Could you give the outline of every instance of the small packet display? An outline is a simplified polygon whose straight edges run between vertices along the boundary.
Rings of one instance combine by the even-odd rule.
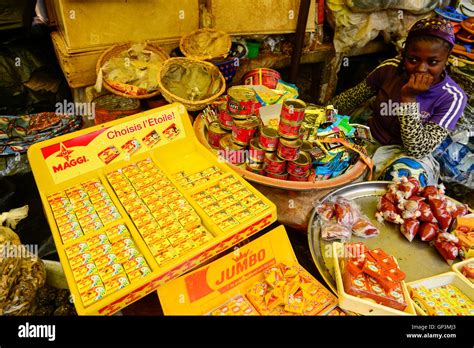
[[[474,304],[467,295],[460,290],[453,284],[448,284],[442,286],[430,288],[423,286],[416,287],[411,289],[410,294],[413,300],[426,314],[434,316],[470,316],[474,315]]]
[[[174,178],[180,186],[188,190],[199,187],[206,184],[208,181],[220,178],[225,174],[218,166],[213,166],[197,172],[190,173],[186,171],[181,171],[173,175]]]
[[[474,283],[474,259],[473,261],[466,264],[461,268],[461,273],[472,283]]]
[[[247,291],[246,296],[261,315],[317,315],[333,307],[337,304],[337,298],[328,290],[316,280],[305,270],[298,266],[291,266],[281,263],[266,269],[263,273],[265,281],[256,283]]]
[[[248,300],[242,295],[238,295],[210,312],[209,315],[214,316],[258,316],[259,314]]]
[[[174,185],[151,159],[148,158],[106,174],[107,178],[128,214],[131,218],[148,247],[160,266],[164,265],[200,246],[210,241],[214,236],[203,226],[200,218],[194,209]],[[192,182],[214,175],[219,177],[222,173],[218,167],[211,167],[197,173],[192,174]],[[181,179],[188,179],[184,172],[176,173],[175,178],[179,183]],[[189,237],[195,229],[200,231],[200,238],[193,239]],[[132,255],[131,250],[127,255]]]
[[[389,255],[379,248],[375,249],[369,249],[362,243],[357,243],[353,244],[345,244],[344,251],[341,263],[341,270],[345,292],[356,297],[367,298],[371,299],[380,304],[402,311],[406,309],[408,299],[406,299],[403,291],[402,282],[405,278],[405,273],[399,269],[398,265],[393,257]]]
[[[203,190],[200,190],[191,196],[196,203],[201,207],[211,220],[218,224],[221,229],[225,231],[232,229],[240,223],[246,222],[260,212],[268,208],[266,204],[238,181],[234,176],[226,176],[218,183],[210,186]]]
[[[72,243],[64,248],[82,301],[84,306],[88,306],[101,299],[113,293],[150,274],[151,270],[145,259],[136,246],[126,226],[121,224],[105,228],[103,233],[92,235],[80,242]],[[141,274],[136,274],[138,269]]]
[[[120,214],[114,204],[99,178],[94,178],[73,186],[63,191],[46,196],[49,203],[56,221],[60,235],[64,244],[68,243],[84,235],[94,232],[111,223],[121,218]]]
[[[363,238],[371,238],[379,235],[380,231],[374,226],[367,216],[363,215],[355,202],[342,196],[336,196],[327,202],[316,204],[316,211],[319,216],[319,220],[321,227],[321,237],[325,240],[331,241],[334,240],[349,241],[352,235]]]

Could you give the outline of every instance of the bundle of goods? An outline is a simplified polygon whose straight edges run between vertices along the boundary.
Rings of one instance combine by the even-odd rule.
[[[213,64],[203,61],[187,58],[170,58],[164,64],[158,75],[158,84],[164,98],[171,103],[176,101],[182,103],[188,110],[192,111],[201,110],[224,93],[226,85],[224,77],[218,68]]]
[[[359,208],[353,201],[341,196],[335,196],[330,201],[322,203],[316,206],[316,210],[319,216],[319,221],[321,228],[321,236],[324,240],[331,241],[336,240],[349,241],[353,233],[356,237],[366,238],[371,238],[379,235],[380,231],[370,222],[369,218],[361,213]]]
[[[187,57],[199,60],[206,60],[222,58],[227,56],[231,48],[232,42],[229,34],[222,31],[219,31],[212,29],[205,28],[196,30],[182,37],[180,41],[180,51]]]
[[[159,94],[158,76],[163,63],[169,56],[164,50],[159,47],[148,44],[140,43],[127,43],[113,46],[104,52],[99,59],[96,66],[97,73],[96,90],[101,91],[102,85],[110,92],[130,98],[135,98],[140,99],[153,97]]]
[[[28,206],[25,206],[0,215],[0,272],[1,276],[0,291],[0,315],[32,315],[35,311],[36,304],[35,300],[38,289],[44,286],[46,278],[46,271],[43,262],[33,253],[26,246],[22,245],[20,239],[17,234],[7,227],[1,226],[5,220],[8,226],[15,227],[17,222],[27,216]]]
[[[465,294],[453,284],[448,284],[446,285],[430,288],[423,286],[416,287],[411,289],[410,294],[413,301],[428,315],[445,316],[445,315],[468,316],[474,315],[474,302]]]
[[[384,220],[394,223],[400,224],[400,232],[411,242],[418,233],[422,241],[433,242],[434,246],[447,262],[451,264],[458,256],[461,245],[460,239],[456,235],[449,233],[452,223],[456,218],[467,214],[468,210],[467,205],[459,204],[455,203],[444,195],[444,185],[421,187],[419,181],[413,177],[402,177],[388,186],[388,191],[381,197],[377,206],[376,218],[380,223]]]
[[[59,114],[51,112],[44,112],[36,114],[17,116],[0,116],[0,156],[5,155],[14,155],[26,153],[30,145],[48,139],[77,130],[82,124],[82,116],[63,114]]]
[[[245,297],[239,295],[215,309],[211,311],[210,315],[315,315],[336,304],[337,300],[333,294],[312,277],[309,273],[299,266],[288,266],[282,262],[263,271],[264,281],[253,284],[247,291]]]
[[[320,108],[308,107],[305,102],[298,99],[285,99],[282,104],[278,122],[274,124],[263,120],[260,107],[262,103],[258,90],[245,86],[235,86],[228,89],[227,99],[220,100],[217,107],[217,112],[207,111],[203,116],[208,124],[208,143],[213,148],[219,150],[219,156],[231,164],[245,168],[250,172],[276,179],[294,181],[310,181],[323,180],[343,174],[358,158],[357,154],[361,154],[366,160],[370,161],[359,139],[370,139],[370,131],[363,126],[354,127],[348,123],[350,117],[337,115],[333,108]]]
[[[405,273],[401,271],[394,257],[389,255],[379,248],[370,250],[362,243],[357,243],[353,244],[346,244],[344,247],[341,265],[341,271],[343,282],[345,292],[356,297],[373,299],[376,303],[402,311],[407,307],[407,302],[409,299],[405,297],[403,280],[405,279]]]

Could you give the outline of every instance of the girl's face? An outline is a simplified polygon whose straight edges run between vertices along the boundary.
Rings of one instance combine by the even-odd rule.
[[[450,51],[442,42],[419,40],[409,43],[405,50],[404,66],[409,75],[416,74],[430,74],[433,78],[433,84],[438,83],[441,79],[441,75],[446,65]]]

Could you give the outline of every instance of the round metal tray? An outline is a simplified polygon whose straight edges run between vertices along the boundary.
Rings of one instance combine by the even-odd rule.
[[[349,242],[362,242],[370,248],[381,248],[389,254],[397,258],[401,270],[405,272],[407,282],[429,277],[438,274],[450,271],[450,267],[431,245],[416,238],[410,243],[399,231],[400,226],[389,222],[379,223],[375,218],[376,207],[379,197],[385,193],[389,181],[374,181],[351,184],[331,192],[320,201],[325,202],[338,195],[354,200],[360,208],[361,212],[371,219],[372,223],[380,230],[380,234],[376,237],[366,239],[353,236]],[[314,261],[320,273],[331,289],[337,293],[332,254],[332,243],[321,239],[317,212],[313,209],[308,227],[308,237],[310,250]]]

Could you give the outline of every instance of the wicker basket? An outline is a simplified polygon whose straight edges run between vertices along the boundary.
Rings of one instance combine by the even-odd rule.
[[[129,41],[128,43],[124,43],[115,45],[111,47],[102,53],[97,62],[96,67],[96,74],[98,75],[101,68],[107,61],[125,51],[131,48],[134,43]],[[150,98],[156,96],[160,94],[159,88],[154,92],[142,95],[132,95],[119,91],[115,89],[103,79],[103,86],[110,92],[117,95],[129,98],[138,99],[145,99]],[[164,62],[171,57],[160,47],[147,43],[145,49],[149,50],[158,55]]]
[[[225,92],[226,86],[225,78],[217,67],[213,64],[208,62],[190,58],[182,58],[178,57],[168,59],[164,64],[160,72],[160,76],[158,78],[158,84],[164,98],[170,103],[177,102],[182,103],[188,111],[196,111],[204,109],[209,104]],[[166,89],[162,83],[162,79],[173,65],[192,65],[190,64],[203,66],[205,68],[214,76],[222,82],[218,92],[211,97],[206,99],[195,101],[187,100],[173,94]]]
[[[224,58],[228,55],[231,48],[232,43],[230,35],[222,31],[218,31],[214,29],[209,29],[199,29],[194,31],[187,35],[181,37],[180,44],[179,46],[181,51],[186,57],[191,58],[198,60],[208,60]],[[202,32],[217,33],[221,34],[226,40],[226,44],[224,48],[220,52],[216,52],[212,55],[208,54],[196,54],[195,52],[191,52],[189,48],[190,43],[194,36]]]

